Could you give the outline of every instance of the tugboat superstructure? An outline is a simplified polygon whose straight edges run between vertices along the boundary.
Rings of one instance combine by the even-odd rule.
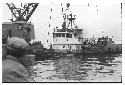
[[[61,28],[56,28],[53,33],[53,48],[54,52],[58,52],[65,53],[69,52],[74,53],[80,53],[81,51],[82,41],[83,43],[82,33],[83,29],[79,29],[77,25],[75,25],[75,22],[74,22],[76,18],[76,15],[72,15],[74,14],[70,11],[70,13],[68,13],[69,11],[69,5],[71,4],[67,3],[67,8],[65,12],[63,12],[63,18],[64,20]]]

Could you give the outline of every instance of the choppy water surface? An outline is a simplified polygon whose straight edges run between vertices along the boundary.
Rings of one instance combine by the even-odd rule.
[[[56,58],[55,58],[48,60],[41,61],[37,61],[37,64],[33,67],[35,71],[34,76],[35,81],[38,82],[121,82],[122,78],[122,54],[94,54],[92,55],[80,55],[76,57],[77,56],[64,56]]]

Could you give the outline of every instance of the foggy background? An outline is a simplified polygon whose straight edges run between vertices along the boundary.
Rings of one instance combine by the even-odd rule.
[[[83,37],[86,38],[90,38],[94,36],[94,37],[98,37],[105,36],[113,37],[113,40],[117,43],[121,43],[122,37],[121,18],[121,3],[119,2],[112,2],[114,1],[110,2],[103,0],[85,0],[80,0],[82,2],[79,2],[79,0],[70,0],[64,2],[60,0],[50,0],[52,1],[42,3],[41,1],[31,17],[29,21],[30,21],[34,24],[35,34],[35,40],[32,41],[41,41],[43,44],[52,43],[52,36],[53,28],[58,27],[56,26],[61,27],[62,21],[62,15],[61,10],[63,6],[64,10],[66,7],[66,3],[70,3],[70,7],[69,8],[72,12],[72,13],[76,15],[76,17],[75,24],[81,29],[82,27],[83,31]],[[12,14],[8,7],[5,2],[5,4],[3,4],[2,12],[3,14],[2,18],[2,22],[10,22],[9,18],[10,19],[12,18]],[[13,3],[17,6],[15,7],[20,7],[20,3]],[[50,17],[51,15],[52,19],[50,21]],[[51,13],[51,7],[53,11]],[[49,28],[49,24],[51,25]],[[61,5],[62,2],[62,7]],[[48,34],[49,31],[49,36]],[[48,39],[48,43],[47,41]]]

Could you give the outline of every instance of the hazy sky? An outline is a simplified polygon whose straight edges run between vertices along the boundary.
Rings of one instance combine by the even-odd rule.
[[[106,2],[109,0],[91,0],[87,1],[87,0],[84,2],[84,0],[79,0],[82,2],[78,2],[76,1],[78,0],[75,0],[76,2],[74,2],[70,0],[67,2],[70,3],[70,9],[76,16],[77,14],[76,18],[77,18],[75,22],[78,26],[79,27],[83,29],[84,38],[85,37],[92,37],[93,35],[97,37],[99,37],[103,35],[109,36],[110,37],[114,36],[114,40],[117,41],[121,40],[122,38],[121,32],[122,34],[121,25],[121,3],[119,2]],[[61,4],[60,0],[57,3],[57,0],[52,0],[52,1],[45,3],[40,3],[30,19],[33,24],[34,22],[35,29],[35,33],[36,41],[40,40],[43,42],[41,43],[46,43],[47,40],[51,40],[49,42],[53,41],[51,35],[48,36],[48,30],[51,34],[50,30],[55,27],[57,26],[61,26],[62,21],[61,8]],[[12,15],[9,9],[6,4],[3,4],[3,22],[8,22]],[[65,4],[63,1],[63,6],[65,9],[66,5],[66,1]],[[52,16],[52,20],[50,21],[49,17],[50,15]],[[15,3],[16,6],[19,6],[20,3]],[[49,28],[48,24],[50,23],[51,24],[51,28]],[[50,11],[50,10],[52,6],[53,12]],[[103,30],[103,34],[102,32]]]

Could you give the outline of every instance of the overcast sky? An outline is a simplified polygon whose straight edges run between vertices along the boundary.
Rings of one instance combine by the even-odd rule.
[[[76,18],[77,18],[75,22],[78,26],[79,27],[83,29],[83,32],[84,36],[82,37],[92,37],[93,35],[97,37],[101,37],[103,35],[111,37],[114,36],[113,39],[116,41],[118,41],[122,39],[121,34],[122,33],[121,26],[121,3],[119,2],[106,2],[110,0],[92,0],[87,1],[87,0],[84,2],[84,0],[83,0],[80,2],[73,2],[74,0],[72,1],[68,1],[69,4],[70,2],[70,9],[76,16],[77,14]],[[37,8],[33,14],[30,19],[33,24],[34,22],[35,32],[35,40],[37,41],[39,40],[43,42],[41,43],[46,43],[47,40],[49,40],[49,42],[52,42],[52,38],[50,34],[48,37],[48,32],[52,33],[50,31],[51,29],[57,26],[61,26],[62,19],[61,10],[61,3],[62,3],[64,8],[66,7],[66,2],[62,2],[56,0],[54,1],[52,0],[51,2],[43,3],[40,2],[40,3]],[[3,22],[8,22],[10,18],[11,20],[12,15],[9,9],[6,4],[3,4]],[[50,21],[49,17],[50,15],[52,16],[52,20]],[[19,6],[20,3],[15,3],[16,6]],[[51,24],[51,28],[49,28],[48,24],[50,23]],[[50,11],[51,7],[53,10],[53,12]],[[102,32],[103,30],[103,34]],[[75,0],[76,1],[78,0]]]

